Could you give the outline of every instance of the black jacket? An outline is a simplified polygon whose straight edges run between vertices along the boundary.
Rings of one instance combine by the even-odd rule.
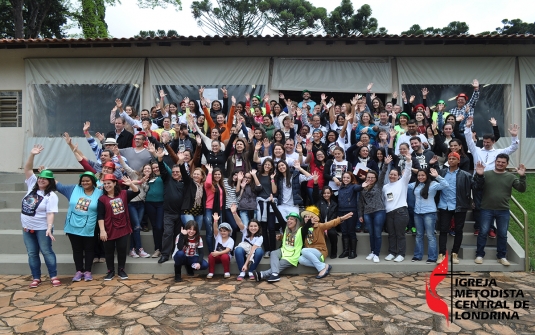
[[[118,144],[118,148],[121,149],[125,148],[132,147],[133,139],[133,134],[126,130],[123,130],[116,140]],[[116,134],[114,129],[113,131],[111,131],[106,134],[106,138],[115,138]]]
[[[316,205],[320,211],[320,222],[327,222],[333,220],[338,217],[338,205],[332,198],[329,205],[326,200],[321,196],[318,184],[314,184],[313,189],[313,200]]]
[[[474,185],[475,185],[472,176],[467,172],[460,169],[457,173],[456,180],[456,205],[455,212],[466,212],[470,209],[472,204],[471,197],[471,191]],[[449,168],[445,168],[439,171],[439,176],[445,177],[446,173],[448,172]]]
[[[192,178],[187,172],[185,168],[184,164],[180,164],[180,169],[182,177],[184,184],[184,194],[183,201],[181,206],[182,210],[190,210],[194,207],[195,198],[197,187],[194,182]],[[203,212],[205,207],[206,201],[206,194],[203,186],[201,191],[203,192],[201,204],[202,210]]]
[[[165,163],[159,161],[158,164],[160,172],[160,176],[164,184],[164,200],[163,207],[165,212],[176,214],[181,214],[181,208],[180,204],[182,203],[185,191],[184,187],[184,183],[182,181],[178,181],[172,178],[168,171]]]

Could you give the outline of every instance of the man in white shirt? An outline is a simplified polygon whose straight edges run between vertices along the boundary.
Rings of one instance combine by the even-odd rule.
[[[412,149],[410,143],[410,139],[414,136],[419,137],[424,148],[427,148],[429,145],[426,136],[422,134],[418,134],[416,121],[414,120],[409,120],[408,125],[408,131],[404,134],[398,137],[396,144],[395,153],[397,155],[399,155],[399,146],[403,143],[405,143],[409,144],[410,152],[412,153]]]

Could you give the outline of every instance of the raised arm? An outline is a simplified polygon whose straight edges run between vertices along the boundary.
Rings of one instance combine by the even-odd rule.
[[[39,144],[35,144],[31,150],[27,161],[24,167],[25,178],[26,180],[30,178],[34,173],[33,174],[34,157],[39,154],[41,153],[41,152],[44,148],[43,146]]]

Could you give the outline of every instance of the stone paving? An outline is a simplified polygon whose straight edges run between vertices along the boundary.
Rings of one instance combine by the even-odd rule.
[[[57,334],[115,334],[119,335],[142,334],[304,334],[443,334],[451,333],[468,334],[535,334],[535,299],[535,274],[514,273],[473,273],[470,278],[496,279],[497,289],[522,289],[530,308],[514,310],[519,314],[519,320],[456,320],[448,326],[444,316],[429,310],[425,297],[425,281],[429,273],[408,273],[335,274],[319,281],[313,276],[283,276],[280,282],[273,284],[245,280],[241,282],[217,276],[211,279],[185,277],[183,283],[175,283],[171,275],[132,275],[126,280],[103,281],[100,275],[91,282],[70,283],[71,277],[61,276],[62,286],[55,288],[46,280],[37,289],[29,289],[30,276],[0,276],[0,333]],[[438,286],[438,295],[450,298],[449,277]],[[516,299],[506,298],[510,303]]]

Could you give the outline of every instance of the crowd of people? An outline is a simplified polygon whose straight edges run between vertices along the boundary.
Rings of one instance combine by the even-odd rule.
[[[160,91],[160,104],[141,112],[117,99],[110,115],[114,131],[90,134],[90,121],[83,124],[83,133],[96,157],[85,157],[68,133],[63,134],[65,141],[84,170],[77,185],[64,185],[54,179],[53,172],[40,167],[37,177],[33,172],[33,160],[44,148],[38,144],[33,148],[24,169],[29,190],[23,201],[21,218],[33,281],[29,287],[37,287],[41,282],[39,251],[43,254],[53,286],[61,285],[56,276],[56,259],[52,248],[54,215],[58,210],[56,190],[70,201],[64,230],[71,242],[76,273],[72,281],[92,280],[92,263],[105,261],[108,271],[104,279],[111,280],[115,275],[115,253],[117,257],[117,276],[126,280],[125,266],[127,258],[151,257],[162,263],[174,260],[175,281],[182,281],[182,267],[191,276],[196,271],[208,269],[207,278],[213,278],[216,263],[223,264],[225,278],[230,278],[230,262],[233,257],[238,265],[237,280],[278,281],[282,270],[300,265],[316,268],[318,280],[328,275],[332,268],[326,258],[357,258],[357,233],[369,233],[370,247],[366,260],[379,264],[383,232],[388,233],[388,252],[382,259],[399,263],[406,259],[406,235],[415,235],[413,262],[424,261],[424,234],[429,248],[426,263],[441,263],[445,257],[448,235],[453,236],[452,263],[458,263],[467,211],[473,208],[477,241],[476,264],[483,263],[487,238],[497,238],[497,260],[507,267],[507,231],[509,220],[509,203],[512,187],[523,193],[526,188],[525,168],[521,163],[517,170],[518,176],[506,171],[510,155],[518,149],[518,125],[510,125],[511,144],[503,150],[493,148],[500,135],[495,119],[480,141],[472,130],[474,113],[480,93],[478,80],[474,80],[472,97],[460,92],[449,111],[444,100],[428,103],[428,90],[423,87],[421,101],[402,92],[400,104],[394,91],[391,101],[384,102],[372,93],[373,84],[369,84],[365,96],[356,95],[348,102],[340,103],[322,93],[316,103],[310,91],[302,90],[302,101],[292,101],[280,93],[279,100],[245,94],[245,101],[239,101],[222,88],[222,100],[210,101],[203,96],[204,88],[199,88],[199,100],[186,97],[180,102],[167,102],[165,91]],[[140,232],[151,226],[154,245],[142,245]],[[270,259],[270,270],[256,271],[262,257]],[[337,245],[340,232],[342,245]]]

